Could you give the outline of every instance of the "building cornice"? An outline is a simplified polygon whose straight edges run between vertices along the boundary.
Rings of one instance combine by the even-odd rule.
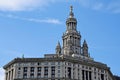
[[[98,62],[94,61],[90,60],[92,61],[80,59],[71,58],[63,57],[55,57],[53,58],[15,58],[15,59],[11,61],[3,67],[5,69],[13,64],[18,63],[22,63],[35,62],[43,62],[47,61],[51,62],[55,61],[53,62],[60,61],[64,62],[64,61],[73,63],[78,64],[87,65],[88,66],[95,67],[103,69],[107,69],[108,71],[109,67],[106,66],[108,65]]]

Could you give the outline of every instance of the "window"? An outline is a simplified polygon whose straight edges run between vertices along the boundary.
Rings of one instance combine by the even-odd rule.
[[[44,65],[48,65],[48,62],[45,62]]]
[[[38,73],[37,76],[39,79],[41,77],[41,73]]]
[[[21,70],[20,66],[18,69],[19,70]]]
[[[91,67],[89,67],[89,70],[91,70]]]
[[[58,74],[58,77],[60,77],[60,74]]]
[[[49,77],[47,76],[49,75],[44,75],[45,78]]]
[[[101,72],[104,73],[104,70],[102,68]]]
[[[68,67],[68,77],[71,78],[71,69],[72,68]]]
[[[34,72],[34,67],[31,67],[31,72]]]
[[[38,67],[37,70],[39,72],[41,72],[41,67]]]
[[[34,74],[32,72],[30,75],[31,78],[34,78]]]
[[[34,65],[33,61],[31,64],[32,65]]]
[[[60,66],[58,66],[58,69],[60,69]]]
[[[44,67],[44,70],[47,71],[48,71],[48,67]]]
[[[18,71],[18,74],[20,74],[20,71]]]
[[[58,65],[60,65],[60,62],[58,62]]]
[[[55,65],[55,62],[51,62],[51,65]]]
[[[23,72],[27,72],[27,67],[24,67],[23,70]]]
[[[44,76],[47,77],[48,75],[48,67],[44,67]]]
[[[38,61],[38,65],[41,65],[40,61],[39,63]]]
[[[96,68],[94,68],[94,71],[96,71]]]
[[[60,70],[58,70],[58,73],[60,73]]]
[[[23,78],[27,78],[27,74],[23,74]]]
[[[69,66],[71,66],[71,63],[68,63]]]
[[[52,66],[51,69],[51,77],[55,77],[55,66]]]
[[[84,68],[84,66],[81,67]]]

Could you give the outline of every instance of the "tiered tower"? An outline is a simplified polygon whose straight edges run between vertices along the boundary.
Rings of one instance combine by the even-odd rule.
[[[79,32],[77,30],[77,21],[75,17],[74,18],[73,8],[74,7],[70,6],[70,11],[68,19],[66,21],[66,25],[67,29],[65,33],[64,33],[62,37],[63,41],[63,54],[68,56],[72,56],[72,54],[77,54],[77,55],[81,54],[81,41],[80,43],[81,39],[81,36]]]

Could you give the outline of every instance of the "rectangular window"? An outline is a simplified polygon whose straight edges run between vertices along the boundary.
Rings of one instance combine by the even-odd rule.
[[[37,76],[39,78],[41,78],[41,73],[38,73]]]
[[[68,77],[71,78],[71,69],[72,68],[68,67]]]
[[[32,78],[34,78],[34,73],[31,73],[30,76]]]
[[[34,64],[32,61],[31,65],[33,66]]]
[[[48,67],[44,67],[44,76],[47,77],[48,75]]]
[[[58,66],[58,69],[60,69],[60,66]]]
[[[23,72],[27,72],[27,67],[24,67],[23,70]]]
[[[58,62],[58,65],[60,65],[60,62]]]
[[[18,69],[19,70],[21,70],[20,66]]]
[[[55,65],[55,62],[51,62],[51,65]]]
[[[33,72],[34,72],[34,67],[31,67],[30,71]]]
[[[44,65],[48,65],[48,62],[45,62]]]
[[[60,73],[60,70],[58,70],[58,73]]]
[[[58,77],[60,77],[60,74],[58,74]]]
[[[23,78],[27,78],[27,73],[25,73],[24,75],[23,73]]]
[[[41,67],[38,67],[37,70],[39,72],[41,72]]]
[[[40,61],[39,63],[38,61],[38,65],[41,65]]]
[[[52,66],[51,69],[51,77],[55,77],[55,66]]]

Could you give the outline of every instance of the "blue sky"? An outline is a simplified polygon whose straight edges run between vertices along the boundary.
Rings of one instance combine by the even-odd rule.
[[[13,59],[17,57],[22,57],[23,53],[25,57],[42,57],[45,55],[43,54],[55,53],[55,48],[58,41],[62,44],[62,35],[64,31],[65,33],[66,27],[65,22],[69,14],[69,5],[73,5],[75,17],[76,17],[78,22],[77,26],[78,32],[79,30],[82,36],[82,43],[85,38],[89,46],[89,51],[91,55],[96,61],[105,63],[106,64],[110,67],[112,72],[116,75],[120,75],[120,69],[119,71],[120,65],[119,59],[120,53],[120,36],[119,38],[120,30],[120,1],[118,0],[28,0],[16,0],[0,0],[0,76],[3,80],[3,71],[2,67],[7,63]]]

